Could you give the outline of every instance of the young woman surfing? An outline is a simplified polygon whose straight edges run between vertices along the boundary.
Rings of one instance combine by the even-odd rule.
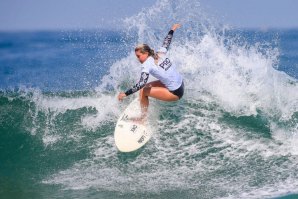
[[[184,86],[182,77],[176,69],[175,65],[166,55],[168,50],[175,30],[180,28],[181,24],[174,24],[171,29],[168,33],[164,40],[161,48],[155,53],[147,44],[143,44],[139,45],[135,48],[135,53],[138,60],[140,61],[142,70],[141,71],[141,76],[139,82],[130,89],[125,92],[122,92],[117,96],[120,101],[124,98],[140,90],[140,99],[142,114],[140,121],[146,118],[148,108],[149,104],[149,96],[163,101],[175,101],[179,100],[183,96],[184,90]],[[147,82],[150,74],[159,80],[148,83]]]

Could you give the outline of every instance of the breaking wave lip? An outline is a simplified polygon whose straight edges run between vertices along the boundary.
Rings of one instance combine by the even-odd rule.
[[[284,73],[277,70],[279,61],[279,49],[270,43],[260,43],[250,44],[239,34],[229,34],[229,29],[217,24],[217,22],[207,16],[202,9],[199,1],[194,1],[190,0],[184,1],[180,0],[173,2],[166,0],[157,1],[155,5],[141,12],[136,15],[125,19],[125,27],[129,27],[126,34],[131,34],[133,30],[137,32],[136,43],[147,43],[156,48],[159,46],[163,38],[165,30],[169,29],[168,25],[177,22],[182,22],[182,28],[178,30],[175,34],[171,49],[169,53],[171,58],[177,63],[179,71],[183,74],[185,81],[187,90],[192,93],[191,98],[198,99],[201,92],[208,92],[224,110],[236,116],[256,116],[261,114],[269,120],[269,125],[277,139],[283,136],[278,132],[282,132],[295,140],[295,136],[290,136],[297,133],[297,128],[294,124],[297,119],[295,115],[298,111],[298,92],[295,92],[298,88],[297,80],[290,77]],[[134,51],[131,54],[113,64],[110,69],[110,73],[102,79],[102,84],[98,87],[98,91],[109,86],[118,91],[122,84],[130,85],[126,82],[131,82],[131,84],[137,80],[135,76],[139,71],[139,67],[130,67],[138,65],[134,56]],[[286,124],[287,128],[281,128],[281,123]],[[274,44],[279,41],[273,41]]]
[[[64,142],[72,140],[78,143],[80,142],[80,138],[85,137],[84,133],[89,132],[95,132],[104,125],[106,125],[114,122],[114,121],[120,113],[121,107],[125,106],[126,103],[119,105],[115,94],[111,93],[109,94],[97,93],[93,91],[83,93],[79,91],[65,92],[42,92],[41,90],[33,88],[21,88],[15,91],[3,91],[0,95],[9,101],[7,103],[17,107],[15,108],[18,109],[23,110],[25,119],[24,126],[25,130],[33,136],[41,136],[43,143],[46,147],[60,145]]]

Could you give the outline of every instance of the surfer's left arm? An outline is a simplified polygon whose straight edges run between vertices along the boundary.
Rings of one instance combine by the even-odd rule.
[[[142,71],[141,76],[139,82],[132,87],[132,88],[128,90],[124,93],[122,92],[118,95],[118,99],[121,100],[125,97],[132,94],[136,92],[145,86],[149,78],[149,73],[143,72]]]
[[[164,48],[167,50],[169,50],[169,47],[171,43],[173,36],[173,35],[176,30],[177,29],[181,27],[181,25],[179,24],[174,24],[171,29],[168,33],[166,37],[164,39],[162,46]]]

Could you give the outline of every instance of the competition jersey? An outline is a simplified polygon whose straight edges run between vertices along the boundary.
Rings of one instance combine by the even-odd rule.
[[[176,67],[174,63],[165,55],[167,54],[162,53],[162,56],[159,56],[158,64],[156,65],[153,57],[148,57],[146,61],[142,64],[142,72],[149,74],[150,74],[161,81],[170,91],[173,91],[177,89],[181,86],[182,82],[182,78],[180,74],[176,71]]]
[[[173,35],[174,31],[170,30],[168,34],[165,38],[162,47],[157,51],[159,55],[159,57],[157,65],[156,66],[155,61],[153,57],[148,57],[146,61],[142,64],[141,69],[142,67],[141,77],[138,83],[135,85],[130,89],[125,92],[126,95],[129,95],[139,90],[145,86],[148,80],[150,74],[161,81],[169,90],[169,91],[173,91],[179,88],[182,84],[182,77],[176,70],[175,64],[166,56],[166,54],[169,48]]]

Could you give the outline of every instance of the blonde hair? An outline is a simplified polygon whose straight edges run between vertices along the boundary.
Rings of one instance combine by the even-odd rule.
[[[149,45],[145,44],[140,44],[136,46],[135,51],[135,52],[139,51],[144,54],[144,53],[148,53],[150,55],[148,56],[152,56],[154,59],[158,59],[158,56],[153,49],[150,48]]]

